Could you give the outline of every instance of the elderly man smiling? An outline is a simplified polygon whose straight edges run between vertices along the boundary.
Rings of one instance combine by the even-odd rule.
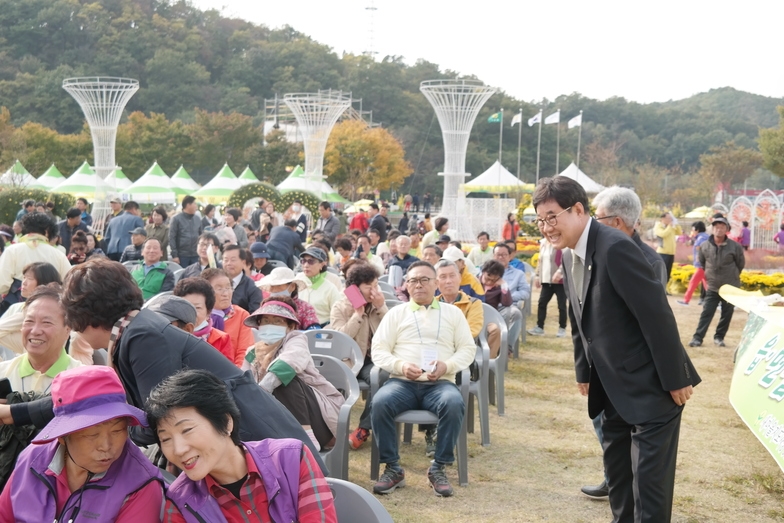
[[[453,490],[447,478],[444,467],[454,461],[454,449],[465,412],[465,405],[455,382],[455,374],[470,365],[474,358],[475,346],[468,323],[458,307],[434,299],[437,283],[435,269],[428,263],[419,260],[410,266],[406,283],[411,300],[407,305],[395,307],[384,316],[373,338],[371,352],[373,363],[390,373],[391,377],[373,397],[372,428],[379,450],[380,462],[386,464],[385,470],[374,486],[374,493],[387,494],[405,485],[405,473],[399,464],[398,441],[394,418],[403,411],[414,409],[427,409],[438,415],[437,438],[434,460],[426,475],[437,496],[452,496]]]

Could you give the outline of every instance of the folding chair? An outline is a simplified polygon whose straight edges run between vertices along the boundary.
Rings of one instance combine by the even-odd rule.
[[[274,268],[285,267],[289,267],[286,263],[279,260],[269,259],[268,258],[266,264],[267,264]]]
[[[350,413],[360,394],[359,386],[355,377],[348,368],[339,360],[327,355],[312,354],[312,358],[317,369],[331,384],[343,394],[345,401],[341,407],[339,413],[337,431],[335,435],[335,445],[331,450],[319,452],[332,477],[348,480],[348,439],[350,427]]]
[[[378,499],[365,489],[353,483],[334,478],[328,477],[327,482],[332,491],[337,518],[340,523],[394,523],[392,518]]]
[[[325,329],[306,330],[305,333],[311,354],[318,354],[331,356],[342,362],[350,361],[352,363],[348,367],[355,376],[359,373],[364,364],[364,357],[358,345],[353,338],[343,333],[337,331]]]
[[[505,322],[503,318],[497,310],[491,306],[483,303],[484,323],[483,328],[479,335],[482,346],[487,348],[489,355],[489,347],[487,343],[486,332],[487,323],[495,323],[499,326],[501,333],[501,348],[497,357],[488,360],[489,379],[488,383],[489,399],[489,403],[497,406],[497,411],[499,416],[505,416],[504,395],[504,373],[506,369],[508,353],[505,349],[508,344],[508,330]]]
[[[184,269],[180,269],[175,271],[174,272],[175,284],[181,279],[183,272],[184,274]]]
[[[411,424],[438,424],[438,415],[426,410],[407,410],[395,417],[398,440],[400,436],[401,424],[407,424],[406,431],[408,436],[410,442]],[[456,452],[459,482],[459,486],[468,486],[467,460],[468,456],[467,445],[467,416],[464,416],[456,447]],[[384,372],[377,366],[371,372],[371,396],[375,395],[379,388],[388,377],[388,373]],[[379,476],[379,453],[376,436],[374,434],[371,455],[371,469],[370,476],[372,480],[377,480]],[[468,405],[470,374],[465,368],[461,373],[461,380],[460,391],[465,405]]]

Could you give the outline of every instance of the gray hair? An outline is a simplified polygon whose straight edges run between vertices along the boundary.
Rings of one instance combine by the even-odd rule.
[[[641,214],[642,208],[640,200],[638,196],[633,190],[617,186],[613,186],[603,190],[596,195],[593,201],[593,205],[595,209],[602,208],[610,215],[614,215],[620,218],[627,227],[632,228],[635,226]]]
[[[455,262],[446,259],[442,259],[437,262],[434,267],[437,271],[440,269],[450,267],[454,267],[457,272],[459,273],[460,271]]]

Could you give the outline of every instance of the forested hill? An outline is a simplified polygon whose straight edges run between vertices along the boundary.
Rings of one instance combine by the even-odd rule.
[[[127,112],[162,113],[171,121],[194,122],[196,107],[210,112],[238,112],[251,117],[258,126],[263,119],[263,99],[294,92],[308,92],[330,88],[351,91],[402,143],[415,174],[407,183],[418,190],[440,188],[441,182],[435,175],[444,165],[440,131],[431,108],[418,89],[422,80],[456,77],[456,72],[441,70],[437,64],[421,61],[410,67],[398,56],[375,61],[365,56],[339,55],[291,27],[274,30],[242,20],[223,18],[218,11],[200,11],[185,1],[145,0],[0,0],[0,105],[8,108],[14,126],[34,121],[63,133],[80,133],[84,120],[78,105],[61,89],[62,79],[74,76],[119,76],[139,79],[142,88],[129,102]],[[503,163],[514,172],[517,161],[517,128],[509,130],[510,117],[522,106],[525,120],[544,106],[546,114],[562,109],[561,169],[568,165],[576,151],[577,129],[566,131],[565,120],[584,110],[582,167],[588,172],[647,163],[669,171],[692,172],[698,167],[699,155],[729,140],[755,149],[759,127],[773,127],[779,122],[775,107],[783,101],[745,93],[726,87],[683,100],[643,105],[615,97],[601,102],[571,93],[553,101],[521,102],[499,92],[487,102],[475,123],[468,152],[467,170],[476,175],[491,165],[497,156],[498,124],[487,124],[487,117],[502,107],[506,110]],[[534,174],[537,129],[523,125],[522,175],[530,180]],[[555,172],[555,126],[545,126],[542,138],[542,174]]]

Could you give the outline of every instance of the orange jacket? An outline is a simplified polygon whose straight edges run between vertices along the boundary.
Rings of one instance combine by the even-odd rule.
[[[230,336],[233,349],[234,358],[232,361],[239,367],[241,367],[248,348],[254,344],[254,339],[250,328],[244,325],[244,320],[250,315],[246,310],[236,305],[233,305],[233,311],[228,317],[224,318],[224,332]]]
[[[216,328],[212,328],[208,336],[206,341],[225,356],[234,364],[235,359],[235,352],[231,342],[231,339],[228,334]]]

